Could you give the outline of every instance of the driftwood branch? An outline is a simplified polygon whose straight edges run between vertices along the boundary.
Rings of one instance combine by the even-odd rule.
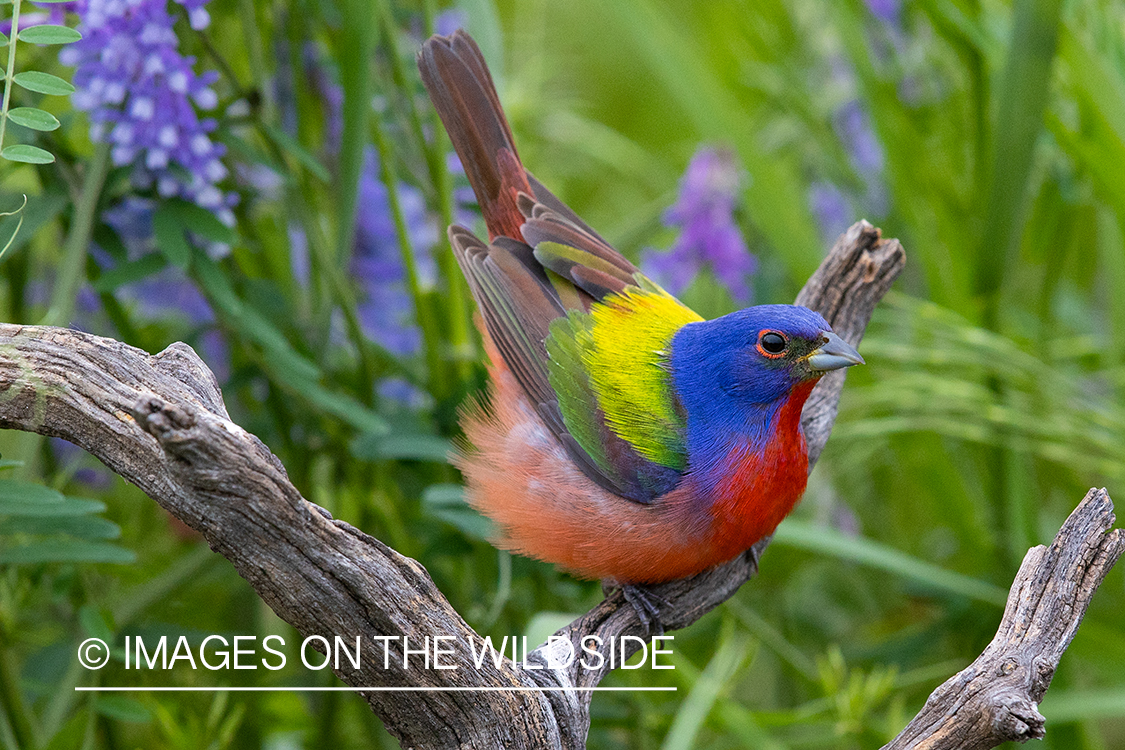
[[[1029,550],[1012,585],[1001,624],[993,641],[973,663],[934,690],[921,711],[884,750],[927,748],[982,750],[1010,741],[1020,742],[1044,737],[1044,718],[1037,710],[1065,650],[1073,638],[1096,589],[1125,550],[1125,530],[1111,528],[1115,521],[1112,502],[1105,489],[1091,489],[1061,528],[1050,547],[1037,546]]]
[[[64,438],[86,449],[204,537],[214,550],[225,556],[279,616],[305,635],[338,636],[367,643],[390,636],[388,661],[380,650],[365,649],[361,668],[336,671],[344,683],[356,687],[446,688],[441,692],[360,692],[405,748],[578,748],[584,745],[589,722],[590,693],[558,689],[594,687],[609,669],[530,669],[510,661],[477,663],[470,655],[482,649],[482,640],[446,601],[422,566],[306,501],[289,481],[283,466],[259,440],[230,421],[213,375],[189,347],[177,343],[155,356],[113,340],[65,329],[0,324],[0,426]],[[903,253],[898,241],[881,239],[877,230],[861,221],[842,236],[796,300],[822,313],[845,340],[857,345],[876,305],[903,267]],[[687,580],[656,587],[666,630],[686,627],[732,595],[752,575],[767,540],[731,563]],[[632,608],[616,592],[559,634],[576,646],[593,634],[606,642],[644,633]],[[844,372],[826,375],[807,402],[803,418],[812,466],[822,451],[835,418]],[[441,658],[452,669],[425,669],[414,659],[404,666],[403,643],[416,650],[438,635],[448,638],[449,651]],[[528,658],[531,666],[550,667],[551,653],[543,646]],[[1074,627],[1044,656],[1053,668]],[[1099,580],[1092,567],[1083,590],[1082,608]],[[908,735],[917,738],[934,734],[933,721]],[[1117,558],[1103,551],[1105,569]],[[489,692],[448,688],[490,688]]]

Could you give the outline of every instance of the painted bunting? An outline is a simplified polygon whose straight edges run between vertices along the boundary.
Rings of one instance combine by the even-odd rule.
[[[472,184],[489,233],[487,243],[462,226],[450,226],[448,238],[480,311],[492,380],[486,400],[464,412],[461,424],[472,447],[457,457],[471,504],[498,524],[502,548],[556,564],[576,574],[632,586],[686,577],[736,557],[772,531],[797,503],[807,484],[807,449],[800,425],[802,406],[823,373],[864,362],[856,350],[833,333],[821,315],[800,306],[763,304],[707,322],[640,272],[522,166],[488,68],[473,38],[460,31],[427,40],[417,58],[422,78]]]

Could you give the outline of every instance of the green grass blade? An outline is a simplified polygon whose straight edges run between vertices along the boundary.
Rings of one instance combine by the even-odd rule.
[[[62,538],[46,541],[34,541],[17,544],[7,545],[0,553],[0,564],[82,563],[106,563],[127,564],[135,562],[136,554],[131,550],[109,543],[68,538]]]
[[[1018,0],[1015,4],[1010,47],[1000,87],[997,120],[993,129],[992,164],[984,203],[988,208],[978,247],[975,290],[985,301],[984,313],[986,324],[994,317],[1000,289],[1008,267],[1015,260],[1015,247],[1020,238],[1021,218],[1025,204],[1035,144],[1043,127],[1043,118],[1049,92],[1051,68],[1054,61],[1062,0]]]
[[[722,634],[717,650],[680,706],[662,745],[662,750],[688,750],[696,746],[696,740],[704,723],[729,683],[741,669],[753,643],[746,633],[727,626]]]
[[[789,519],[779,526],[774,536],[774,543],[821,554],[879,569],[930,588],[937,592],[966,597],[1001,607],[1007,602],[1007,592],[996,586],[934,565],[870,539],[847,536],[834,529],[818,526],[796,519]]]
[[[366,4],[357,0],[348,0],[341,5],[343,20],[338,57],[341,85],[343,92],[343,126],[339,157],[339,177],[337,201],[337,218],[336,253],[338,262],[343,263],[350,256],[354,239],[360,176],[363,170],[365,150],[370,139],[368,127],[371,110],[372,81],[371,68],[378,31],[375,11]]]
[[[824,254],[802,188],[791,165],[759,145],[758,134],[748,129],[754,121],[744,102],[720,82],[723,77],[707,57],[707,40],[700,42],[684,31],[686,27],[677,17],[648,0],[614,0],[605,4],[606,10],[614,14],[621,27],[621,44],[627,44],[660,83],[669,98],[658,108],[663,118],[685,117],[692,123],[698,137],[706,141],[732,144],[751,177],[744,194],[751,219],[769,239],[773,249],[785,262],[793,279],[805,279],[816,267]]]
[[[1047,719],[1049,725],[1079,722],[1094,719],[1112,718],[1117,719],[1125,718],[1125,689],[1049,691],[1040,706],[1040,711]]]

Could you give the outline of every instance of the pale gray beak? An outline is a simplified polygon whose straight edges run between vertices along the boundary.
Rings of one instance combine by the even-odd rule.
[[[825,332],[828,341],[807,357],[808,363],[813,370],[822,371],[834,370],[865,363],[857,350],[834,333],[830,332]]]

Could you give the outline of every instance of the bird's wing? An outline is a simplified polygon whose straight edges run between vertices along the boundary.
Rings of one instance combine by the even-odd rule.
[[[586,474],[610,491],[646,504],[676,486],[685,468],[684,423],[670,380],[666,351],[673,335],[682,325],[702,319],[642,274],[595,233],[558,210],[525,194],[519,197],[525,243],[499,236],[488,245],[461,227],[450,228],[451,243],[480,308],[484,324],[499,353],[547,425]]]

